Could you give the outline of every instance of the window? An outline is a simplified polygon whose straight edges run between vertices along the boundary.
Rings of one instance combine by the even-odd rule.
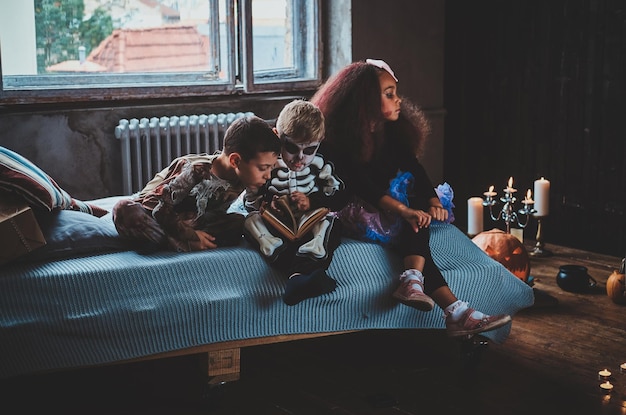
[[[153,98],[179,96],[287,91],[318,86],[321,80],[320,0],[23,0],[19,2],[0,0],[0,66],[1,72],[0,104],[21,103]]]

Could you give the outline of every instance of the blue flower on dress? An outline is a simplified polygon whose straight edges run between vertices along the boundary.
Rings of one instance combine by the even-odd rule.
[[[454,195],[453,189],[451,187],[447,182],[443,182],[445,183],[439,185],[434,189],[443,206],[448,212],[448,218],[444,223],[452,223],[455,219],[452,209],[455,207],[454,203],[452,202]]]
[[[390,186],[389,191],[390,196],[408,206],[408,196],[409,189],[412,189],[414,181],[413,175],[409,172],[398,172],[397,176],[390,182]]]

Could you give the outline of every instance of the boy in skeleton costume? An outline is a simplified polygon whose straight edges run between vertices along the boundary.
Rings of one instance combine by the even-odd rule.
[[[119,234],[123,237],[150,244],[156,248],[167,248],[182,252],[203,250],[239,244],[242,235],[244,215],[234,213],[227,213],[227,209],[244,189],[257,189],[266,183],[279,154],[282,145],[272,129],[264,120],[257,117],[244,117],[233,122],[225,134],[223,151],[213,154],[191,154],[177,158],[151,180],[140,193],[131,198],[119,201],[113,208],[114,223]]]
[[[340,225],[333,214],[328,214],[326,218],[314,225],[311,231],[303,237],[294,241],[284,238],[265,223],[261,216],[263,208],[277,197],[288,195],[291,209],[299,216],[312,209],[326,207],[333,211],[345,205],[345,200],[341,200],[343,182],[335,175],[332,164],[325,162],[323,157],[317,154],[317,150],[324,137],[324,117],[316,106],[304,100],[295,100],[284,107],[277,120],[275,132],[281,139],[282,148],[281,156],[272,172],[271,179],[257,193],[247,191],[245,197],[245,206],[249,213],[244,224],[244,234],[258,249],[271,266],[288,271],[289,275],[283,298],[284,302],[289,305],[294,305],[306,299],[331,292],[336,288],[336,281],[327,275],[325,271],[331,262],[333,254],[340,242]]]

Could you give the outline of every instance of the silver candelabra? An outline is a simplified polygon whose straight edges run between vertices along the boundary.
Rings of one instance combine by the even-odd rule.
[[[495,198],[497,194],[491,185],[488,191],[484,193],[483,206],[489,207],[489,213],[492,220],[497,221],[501,219],[505,222],[506,229],[506,233],[511,233],[511,224],[514,223],[523,229],[528,225],[530,218],[536,211],[533,207],[534,201],[532,200],[530,188],[525,198],[522,201],[524,207],[516,211],[515,204],[517,200],[515,196],[517,189],[512,188],[512,178],[510,178],[507,188],[504,189],[504,196],[500,197],[500,201],[503,203],[501,210],[494,216],[493,209],[497,202]]]

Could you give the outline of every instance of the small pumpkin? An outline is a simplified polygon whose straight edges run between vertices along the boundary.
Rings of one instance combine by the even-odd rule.
[[[507,269],[522,281],[527,282],[530,272],[530,262],[528,253],[524,245],[514,236],[499,229],[492,229],[492,230],[479,233],[471,240],[492,258],[500,263]]]
[[[607,295],[614,303],[619,304],[626,304],[626,295],[625,278],[625,274],[621,273],[616,270],[614,270],[607,280],[606,285]]]

